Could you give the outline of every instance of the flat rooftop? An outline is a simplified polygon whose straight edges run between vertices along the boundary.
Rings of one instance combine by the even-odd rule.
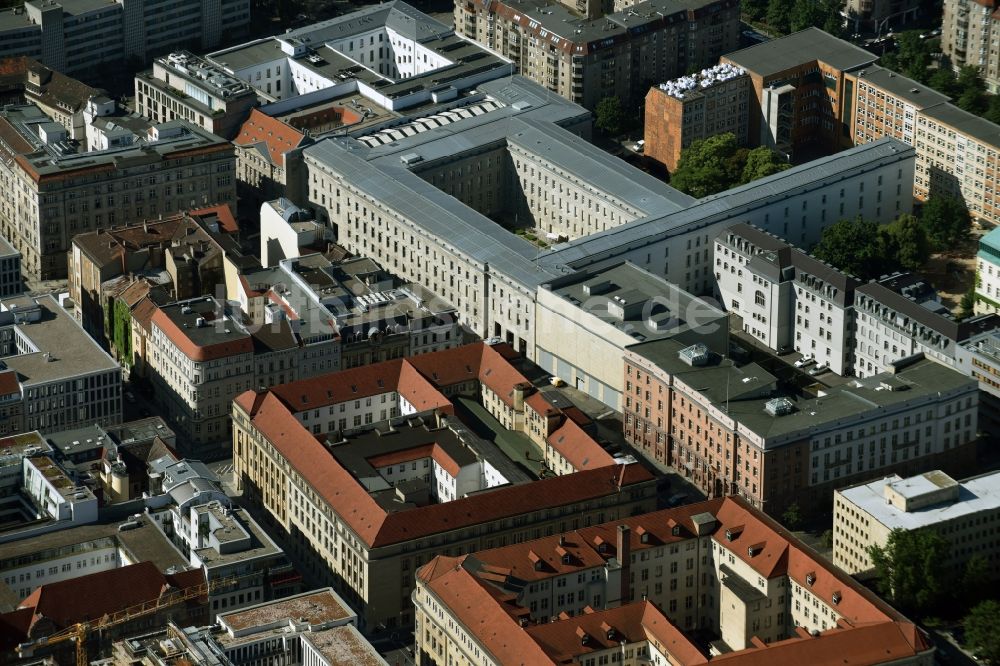
[[[61,454],[68,457],[77,454],[100,449],[111,444],[108,434],[99,426],[94,424],[83,427],[46,434],[46,440]]]
[[[158,309],[197,347],[205,347],[243,340],[249,340],[249,336],[242,326],[224,313],[223,306],[211,296],[206,296],[162,306]]]
[[[300,594],[226,613],[221,613],[216,617],[223,627],[235,633],[248,634],[269,629],[279,625],[283,626],[291,619],[304,622],[314,627],[321,627],[349,621],[357,616],[342,598],[331,587]]]
[[[8,356],[0,359],[8,368],[17,372],[19,381],[26,387],[57,380],[70,378],[104,371],[119,370],[119,366],[49,294],[35,299],[26,296],[0,301],[0,310],[30,309],[37,303],[41,313],[38,321],[25,321],[13,324],[21,335],[28,339],[38,352]]]
[[[767,77],[812,61],[818,61],[842,71],[849,71],[875,62],[879,57],[862,48],[832,36],[819,28],[810,27],[798,32],[725,55],[724,59],[740,65],[752,73]]]
[[[53,450],[37,430],[27,433],[17,434],[0,438],[0,465],[8,464],[8,460],[20,465],[20,459],[29,453],[49,453]]]
[[[874,409],[892,410],[897,405],[935,396],[942,392],[960,389],[975,390],[976,382],[965,375],[927,359],[915,360],[905,365],[893,375],[883,373],[825,389],[817,396],[792,392],[778,386],[777,378],[755,363],[738,366],[731,360],[712,355],[706,366],[691,366],[680,359],[679,352],[687,346],[673,339],[663,339],[631,346],[628,350],[643,356],[701,395],[742,425],[765,440],[764,449],[783,445],[796,438],[808,437],[811,432],[870,413]],[[777,397],[785,397],[791,405],[791,412],[773,417],[765,411],[766,402]]]
[[[921,493],[939,488],[921,475],[906,480],[896,475],[865,484],[861,484],[838,491],[841,495],[890,529],[898,528],[908,530],[934,525],[987,511],[1000,510],[1000,472],[992,472],[971,478],[959,482],[958,500],[929,506],[913,511],[904,511],[887,502],[884,494],[885,486],[891,483],[896,491],[907,491],[906,483],[913,483],[908,492]]]
[[[302,634],[301,640],[307,642],[320,654],[333,664],[349,664],[355,666],[388,666],[388,662],[380,656],[373,646],[366,640],[355,626],[349,624],[320,631]]]
[[[629,262],[594,271],[582,271],[542,286],[556,295],[640,341],[673,336],[682,330],[689,330],[692,325],[705,324],[725,318],[726,314],[711,304],[686,292],[675,285]],[[625,316],[619,317],[611,312],[618,306]]]
[[[914,80],[901,75],[891,70],[878,66],[872,66],[859,73],[858,78],[887,91],[911,104],[918,109],[924,109],[951,101],[948,96]]]
[[[284,553],[243,508],[226,509],[219,503],[213,502],[205,506],[197,507],[196,510],[210,512],[220,525],[214,529],[213,535],[221,545],[250,536],[250,547],[242,550],[227,552],[221,552],[211,547],[193,549],[207,570],[262,558],[271,558]]]

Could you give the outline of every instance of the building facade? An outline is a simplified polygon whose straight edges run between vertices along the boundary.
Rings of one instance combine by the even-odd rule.
[[[739,146],[751,146],[749,133],[751,80],[742,69],[728,64],[720,64],[691,75],[663,83],[649,89],[645,99],[643,154],[665,165],[671,173],[677,168],[683,150],[696,141],[722,133],[733,133]]]
[[[990,577],[994,578],[1000,553],[993,538],[991,524],[1000,518],[1000,501],[996,491],[1000,476],[995,472],[957,481],[938,469],[903,479],[897,474],[875,481],[835,491],[833,523],[833,562],[850,575],[870,575],[874,568],[869,549],[873,547],[885,548],[893,530],[933,530],[950,544],[950,552],[943,566],[950,571],[961,572],[971,558],[981,558]]]
[[[295,544],[292,552],[307,580],[328,581],[358,609],[361,628],[412,626],[413,571],[444,550],[465,552],[516,542],[569,525],[592,524],[602,516],[621,516],[650,505],[655,493],[655,479],[638,465],[617,465],[605,454],[573,458],[568,474],[538,480],[475,436],[456,418],[451,399],[474,398],[506,428],[521,430],[547,419],[558,426],[558,413],[528,404],[530,386],[503,356],[512,352],[480,343],[273,388],[268,392],[243,394],[234,402],[234,463],[239,484],[250,500],[269,516],[271,524]],[[534,434],[525,461],[542,459],[540,441],[548,430]],[[471,492],[462,469],[482,468],[472,478],[480,492]],[[319,439],[341,441],[342,447],[326,448]],[[556,429],[549,438],[553,448],[561,447]],[[571,447],[586,451],[585,442],[575,438]],[[537,472],[538,462],[525,462]]]
[[[0,231],[21,254],[25,275],[39,280],[66,277],[66,255],[75,234],[204,205],[235,203],[235,160],[231,144],[181,120],[155,126],[141,136],[128,130],[115,132],[115,144],[105,149],[78,153],[53,139],[46,143],[35,133],[38,126],[51,121],[35,107],[7,107],[0,116],[0,127],[8,138],[1,147],[5,158],[0,164]]]
[[[461,556],[438,557],[417,571],[415,652],[419,664],[546,664],[575,663],[590,666],[607,663],[689,666],[712,664],[818,663],[831,654],[864,664],[932,665],[934,648],[915,625],[742,500],[727,497],[619,520],[522,543]],[[716,637],[707,646],[697,635]],[[869,640],[879,648],[870,651]]]
[[[73,74],[101,64],[122,62],[131,57],[146,60],[179,47],[212,48],[233,35],[248,31],[250,23],[250,2],[246,0],[212,0],[208,2],[153,0],[125,0],[98,4],[76,0],[55,4],[35,0],[6,14],[0,22],[0,57],[29,56],[58,71]]]
[[[941,27],[941,48],[956,72],[966,66],[975,66],[986,83],[988,91],[995,93],[1000,87],[1000,56],[992,46],[1000,26],[994,13],[997,8],[996,4],[990,1],[980,2],[973,0],[946,0],[943,4],[943,15]]]
[[[619,2],[589,17],[574,4],[540,1],[527,4],[476,1],[455,4],[455,31],[512,60],[521,75],[573,102],[593,110],[604,97],[617,97],[626,105],[641,103],[650,85],[679,76],[690,70],[714,65],[719,57],[735,49],[739,41],[739,7],[729,0],[711,0],[687,3],[670,0],[652,0],[636,3]]]
[[[185,120],[223,138],[232,139],[257,102],[256,94],[250,86],[208,61],[185,51],[179,51],[154,60],[152,70],[138,75],[135,80],[135,111],[159,124],[176,119]]]
[[[0,297],[5,298],[16,296],[22,292],[24,287],[21,263],[21,254],[10,245],[4,238],[0,235]]]
[[[670,340],[634,345],[625,355],[626,390],[624,426],[626,440],[641,454],[661,464],[672,467],[712,496],[738,495],[772,515],[779,515],[794,502],[805,512],[828,509],[834,488],[892,470],[918,471],[934,464],[960,469],[975,459],[978,422],[978,387],[972,379],[918,355],[890,365],[888,372],[819,391],[796,393],[778,389],[777,378],[755,362],[739,365],[696,346],[685,348]]]

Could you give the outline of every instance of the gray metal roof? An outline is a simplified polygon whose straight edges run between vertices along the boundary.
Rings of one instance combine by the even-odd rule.
[[[951,101],[949,97],[914,80],[879,66],[873,66],[859,73],[859,79],[881,88],[908,102],[918,109],[923,109]]]
[[[884,138],[827,157],[821,158],[756,181],[699,200],[685,209],[658,217],[650,217],[562,244],[543,253],[539,261],[546,266],[574,265],[579,262],[592,262],[601,257],[613,257],[631,248],[648,245],[670,235],[678,235],[722,221],[738,217],[748,211],[767,206],[793,193],[813,189],[824,183],[836,182],[846,174],[854,175],[898,160],[901,155],[914,153],[913,148],[893,138]]]
[[[923,110],[925,116],[992,146],[1000,145],[1000,126],[974,114],[965,111],[951,104],[942,104]]]
[[[819,28],[811,27],[784,37],[746,48],[726,55],[725,59],[743,66],[751,72],[766,77],[814,60],[819,61],[843,71],[849,71],[859,67],[871,64],[877,60],[877,56],[859,47],[830,35]]]

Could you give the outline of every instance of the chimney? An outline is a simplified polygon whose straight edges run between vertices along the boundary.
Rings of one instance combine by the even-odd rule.
[[[630,568],[631,557],[630,548],[630,528],[626,525],[622,524],[617,527],[617,557],[621,566],[621,588],[620,603],[623,605],[631,601],[631,591]]]

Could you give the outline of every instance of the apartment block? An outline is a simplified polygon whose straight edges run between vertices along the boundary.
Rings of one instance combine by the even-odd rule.
[[[871,575],[874,568],[868,549],[874,546],[885,547],[893,530],[932,530],[942,536],[951,546],[950,554],[943,564],[947,570],[961,572],[971,558],[982,558],[991,577],[995,577],[996,563],[1000,555],[994,540],[995,524],[1000,518],[999,474],[995,472],[957,481],[938,469],[906,478],[896,474],[874,481],[835,491],[833,534],[833,562],[850,575]]]
[[[850,131],[856,93],[853,82],[846,74],[851,71],[872,65],[878,58],[866,50],[834,37],[819,29],[811,27],[782,38],[723,55],[722,62],[741,67],[749,73],[755,95],[751,111],[751,138],[757,145],[766,145],[800,163],[821,155],[839,151],[852,145]]]
[[[992,330],[972,335],[955,347],[955,367],[961,372],[973,378],[979,383],[980,393],[980,408],[979,412],[980,430],[986,433],[1000,432],[1000,330]]]
[[[750,225],[737,224],[720,234],[714,241],[715,274],[720,302],[740,321],[733,323],[772,351],[781,352],[794,351],[813,356],[818,366],[828,368],[840,376],[853,374],[853,355],[854,291],[860,282],[795,247]]]
[[[21,254],[11,246],[7,240],[0,236],[0,298],[6,298],[19,295],[24,289],[23,277],[21,267]]]
[[[728,349],[729,325],[727,315],[715,306],[626,261],[599,269],[585,269],[540,285],[536,300],[535,329],[536,362],[540,367],[620,412],[624,388],[621,370],[621,359],[626,347],[642,341],[669,338],[691,344],[701,342],[722,353]]]
[[[185,456],[201,459],[221,458],[231,433],[229,406],[234,396],[253,387],[254,375],[253,361],[254,349],[253,339],[238,322],[225,313],[221,305],[210,296],[175,303],[158,308],[152,316],[150,341],[149,368],[157,401],[164,409],[164,415],[181,437],[180,449]]]
[[[128,121],[101,119],[103,146],[90,151],[67,139],[66,129],[33,106],[8,106],[0,114],[0,133],[4,138],[0,176],[0,232],[21,252],[24,275],[36,279],[54,279],[67,276],[66,254],[76,234],[205,205],[235,203],[235,160],[231,144],[181,120],[152,126],[142,124],[134,131],[120,124]]]
[[[975,304],[975,314],[994,313],[1000,313],[1000,230],[994,229],[980,238],[976,261]]]
[[[227,205],[181,212],[140,223],[82,233],[73,236],[67,271],[69,295],[75,305],[74,314],[88,332],[110,347],[111,332],[105,331],[105,323],[113,321],[111,299],[121,294],[110,283],[130,285],[136,278],[156,275],[156,279],[147,280],[171,300],[184,300],[204,294],[214,295],[218,286],[224,283],[224,250],[219,237],[236,233],[236,221]]]
[[[570,526],[589,524],[647,509],[654,502],[655,479],[638,465],[612,459],[579,425],[579,413],[557,409],[547,390],[536,390],[508,360],[516,356],[509,346],[477,344],[361,368],[241,395],[233,406],[235,471],[241,490],[287,538],[306,581],[331,584],[358,610],[360,627],[366,631],[412,625],[413,571],[444,550],[466,552],[520,541]],[[507,451],[474,434],[485,410],[494,428],[509,429]]]
[[[504,547],[455,556],[439,556],[417,571],[415,650],[418,664],[578,664],[592,666],[607,663],[693,666],[706,664],[819,663],[831,656],[861,664],[931,665],[935,648],[918,627],[740,498],[720,498],[674,509],[630,517]]]
[[[742,68],[723,63],[651,88],[645,98],[644,133],[643,153],[665,165],[671,173],[677,168],[682,151],[694,142],[722,133],[733,133],[739,146],[751,146],[749,133],[751,81]]]
[[[956,72],[965,66],[974,66],[978,68],[990,92],[995,93],[1000,89],[1000,55],[991,46],[1000,30],[997,17],[994,13],[997,8],[996,4],[990,0],[979,2],[972,0],[944,0],[941,29],[941,48]]]
[[[9,417],[3,425],[6,432],[15,433],[36,430],[59,430],[93,424],[107,426],[121,422],[121,368],[51,296],[29,297],[23,296],[0,301],[0,366],[3,370],[4,409]]]
[[[684,347],[673,339],[637,344],[626,351],[624,425],[626,441],[647,458],[673,468],[712,497],[736,495],[771,515],[779,515],[794,502],[804,511],[828,510],[833,489],[892,470],[917,472],[933,465],[958,469],[975,459],[979,396],[977,382],[918,354],[888,365],[886,372],[820,390],[798,389],[779,383],[778,378],[757,362],[739,363],[712,353],[700,345]]]
[[[53,3],[42,0],[31,0],[15,10],[4,12],[0,21],[0,57],[25,56],[37,59],[52,69],[69,74],[82,73],[101,64],[122,62],[131,57],[144,61],[179,47],[187,47],[194,41],[203,49],[215,47],[221,42],[248,30],[250,23],[250,3],[246,0],[211,0],[206,2],[155,0],[123,0],[106,3],[96,3],[81,0]]]
[[[186,51],[176,51],[164,57],[156,58],[151,71],[139,74],[135,79],[135,111],[159,124],[176,119],[185,120],[223,138],[232,139],[257,102],[256,94],[252,87],[210,62]]]
[[[487,2],[480,0],[471,0],[455,4],[455,31],[514,62],[519,74],[573,102],[593,111],[603,97],[618,97],[626,106],[641,103],[650,85],[677,77],[691,70],[711,66],[723,55],[737,48],[739,41],[739,6],[729,0],[700,0],[693,2],[654,0],[615,3],[614,7],[597,7],[606,3],[575,4],[537,0],[526,3]]]
[[[858,287],[855,293],[855,322],[854,369],[857,376],[864,377],[883,372],[889,363],[919,353],[950,367],[955,367],[958,344],[976,334],[1000,328],[1000,315],[992,314],[977,316],[958,322],[948,308],[941,304],[934,289],[919,276],[911,273],[902,273],[887,276]]]

